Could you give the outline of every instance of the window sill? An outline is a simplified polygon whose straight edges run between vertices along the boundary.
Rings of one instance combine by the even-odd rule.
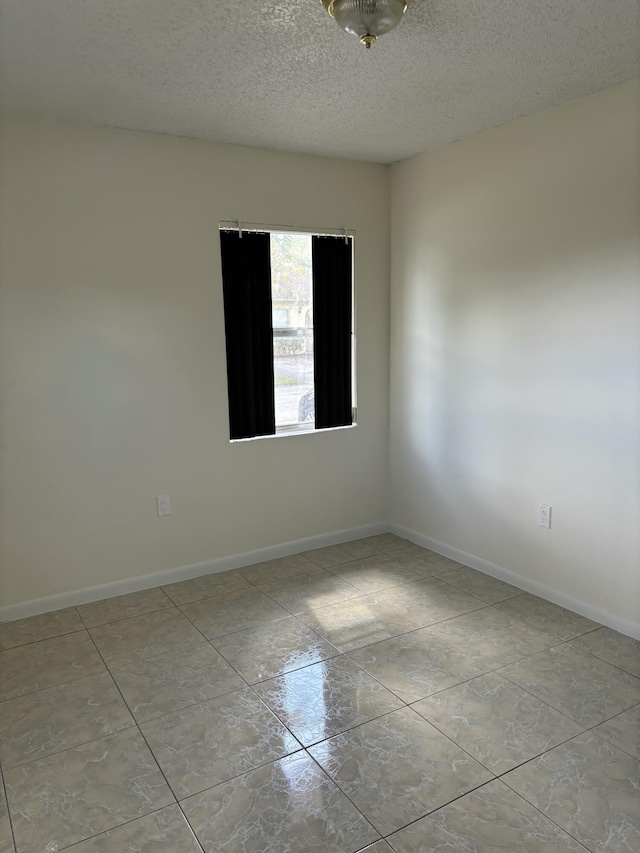
[[[275,434],[257,436],[245,438],[228,440],[230,444],[237,444],[262,440],[304,435],[312,435],[353,429],[357,427],[357,422],[348,425],[335,427],[316,429],[318,428],[308,428],[303,426],[297,427],[290,427],[280,428]]]

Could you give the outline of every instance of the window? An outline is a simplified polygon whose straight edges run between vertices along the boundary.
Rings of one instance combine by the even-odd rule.
[[[270,237],[271,286],[273,327],[275,429],[291,428],[301,423],[308,425],[314,422],[314,360],[312,314],[313,306],[312,245],[311,235],[305,235],[271,232]],[[280,321],[286,314],[286,322]]]
[[[229,404],[230,438],[235,440],[295,431],[333,428],[353,425],[353,313],[352,238],[348,236],[302,234],[285,231],[240,230],[222,226],[220,233],[225,320]]]
[[[274,329],[281,328],[287,328],[290,324],[290,311],[286,308],[272,308],[272,320]]]

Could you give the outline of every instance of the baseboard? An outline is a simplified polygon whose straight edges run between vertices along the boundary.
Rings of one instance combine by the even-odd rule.
[[[226,571],[309,550],[367,537],[389,531],[388,523],[378,522],[313,536],[211,560],[94,586],[0,607],[0,622],[16,620],[72,606],[121,595],[210,574]]]
[[[421,546],[531,593],[626,635],[640,640],[640,623],[617,616],[524,576],[453,547],[418,532],[395,523],[389,523],[388,530]]]
[[[11,621],[60,609],[206,575],[234,569],[301,552],[370,536],[389,531],[442,555],[557,604],[640,641],[640,623],[622,618],[507,569],[470,554],[396,523],[378,522],[296,540],[211,560],[112,582],[0,607],[0,622]]]

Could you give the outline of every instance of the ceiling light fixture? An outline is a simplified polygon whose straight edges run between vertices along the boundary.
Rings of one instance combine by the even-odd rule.
[[[358,36],[361,42],[369,49],[376,41],[379,36],[387,33],[394,29],[400,21],[409,4],[410,0],[320,0],[327,10],[341,28],[347,32]]]

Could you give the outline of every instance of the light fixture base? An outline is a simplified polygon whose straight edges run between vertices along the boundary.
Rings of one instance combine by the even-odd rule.
[[[360,37],[361,42],[368,50],[377,40],[376,36],[368,34]]]
[[[322,3],[327,11],[330,15],[332,17],[334,17],[333,7],[335,0],[321,0]]]

